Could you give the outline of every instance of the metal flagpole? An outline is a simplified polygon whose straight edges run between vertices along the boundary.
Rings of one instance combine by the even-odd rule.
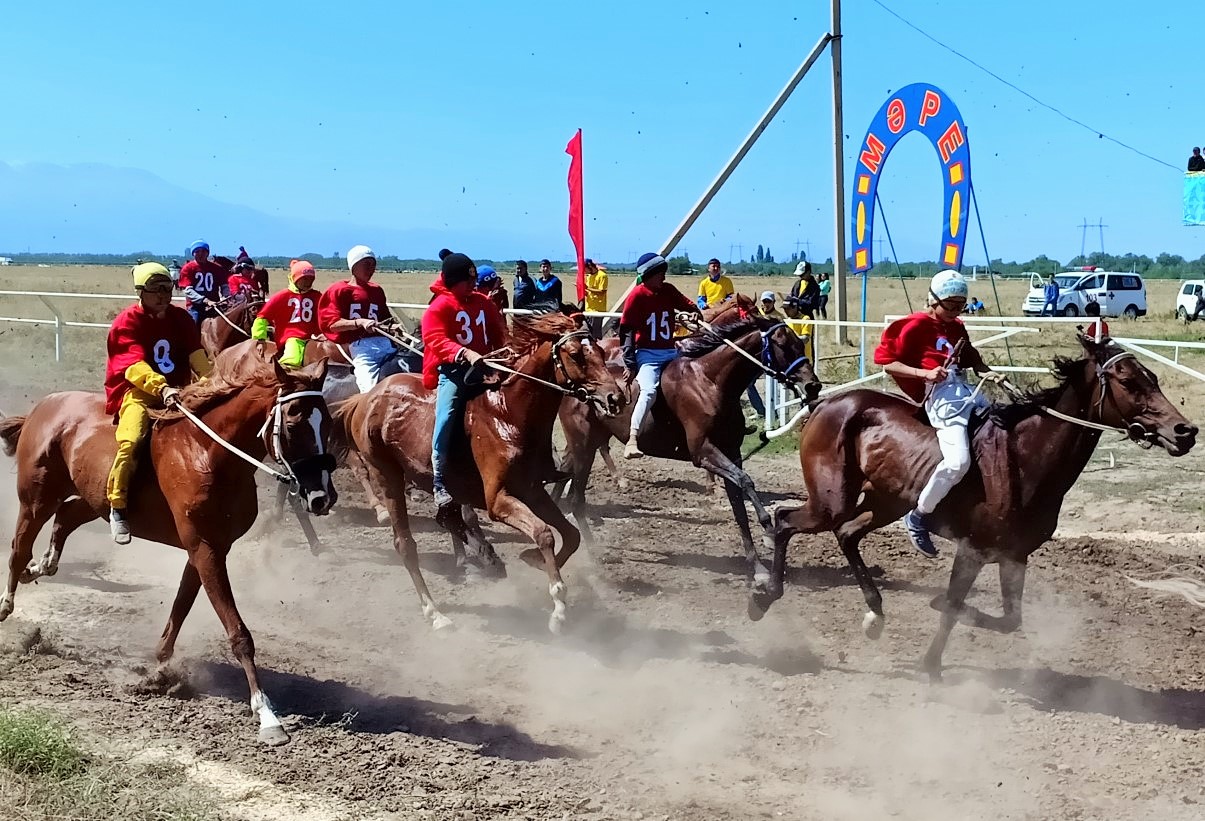
[[[834,274],[833,295],[836,308],[836,319],[841,323],[848,320],[847,290],[846,233],[845,209],[843,109],[842,99],[841,0],[832,0],[831,17],[832,97],[833,117],[834,217]],[[836,341],[840,344],[847,343],[847,328],[844,324],[836,324]]]

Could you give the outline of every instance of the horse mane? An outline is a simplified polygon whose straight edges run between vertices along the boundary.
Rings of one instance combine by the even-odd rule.
[[[1039,413],[1041,409],[1054,404],[1063,393],[1069,381],[1081,373],[1085,358],[1075,359],[1059,356],[1052,361],[1052,369],[1056,378],[1055,385],[1045,388],[1035,388],[1023,392],[1023,396],[1013,402],[994,402],[988,410],[988,416],[999,426],[1005,429],[1010,429],[1024,419]],[[1114,344],[1109,344],[1100,350],[1100,356],[1106,359],[1124,351]]]
[[[234,375],[215,372],[206,381],[189,384],[180,390],[180,398],[184,406],[194,414],[199,415],[250,387],[275,388],[278,384],[275,369],[269,361],[248,355],[243,362],[253,363],[250,370]],[[184,418],[179,410],[165,408],[150,411],[151,418],[163,422]]]
[[[757,318],[752,315],[719,325],[713,325],[681,340],[678,344],[680,354],[688,358],[699,358],[723,345],[726,340],[733,340],[758,329]]]
[[[578,330],[577,320],[558,312],[551,312],[526,316],[515,316],[510,334],[511,348],[519,357],[531,353],[542,343],[555,340],[564,335]]]

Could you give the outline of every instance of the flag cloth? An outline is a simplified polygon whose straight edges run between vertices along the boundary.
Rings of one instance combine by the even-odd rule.
[[[1183,225],[1188,226],[1198,226],[1205,225],[1205,172],[1185,173],[1183,191]]]
[[[568,173],[569,206],[568,219],[568,232],[576,248],[577,262],[576,288],[578,301],[583,302],[586,294],[585,270],[583,188],[582,153],[582,133],[580,127],[564,151],[572,157]]]

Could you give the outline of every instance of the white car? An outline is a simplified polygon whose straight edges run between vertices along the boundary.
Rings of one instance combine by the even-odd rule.
[[[1191,321],[1195,312],[1198,299],[1205,289],[1205,280],[1197,279],[1183,282],[1177,294],[1176,305],[1176,317],[1182,321]]]
[[[1085,308],[1089,301],[1098,302],[1102,316],[1136,318],[1147,314],[1147,297],[1144,281],[1139,274],[1101,271],[1091,265],[1078,270],[1056,274],[1055,281],[1060,287],[1056,315],[1071,317],[1086,315]],[[1045,304],[1044,288],[1046,281],[1040,274],[1031,274],[1031,288],[1022,305],[1022,313],[1026,316],[1040,316]]]

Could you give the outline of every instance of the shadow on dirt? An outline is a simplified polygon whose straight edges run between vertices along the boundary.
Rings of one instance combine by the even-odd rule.
[[[1135,687],[1105,676],[1091,676],[1063,673],[1048,669],[990,669],[968,666],[961,669],[973,671],[993,686],[1011,689],[1026,699],[1036,708],[1049,711],[1091,713],[1114,717],[1130,723],[1156,723],[1192,730],[1205,730],[1205,692],[1175,688],[1152,691]]]
[[[715,630],[694,634],[669,629],[644,627],[633,624],[623,615],[595,607],[574,606],[563,635],[554,638],[548,631],[546,613],[532,608],[512,605],[460,605],[444,607],[447,611],[471,614],[482,618],[485,630],[499,636],[543,643],[555,641],[558,647],[585,653],[607,667],[622,669],[635,669],[652,660],[694,659],[699,661],[746,666],[769,670],[786,676],[819,673],[825,666],[821,659],[804,646],[773,650],[760,657],[733,646],[735,641],[727,632]]]
[[[259,672],[262,685],[282,714],[302,716],[316,723],[337,723],[354,733],[381,734],[399,732],[475,745],[479,755],[518,761],[587,758],[589,754],[566,746],[542,744],[510,724],[480,721],[471,706],[430,701],[403,696],[378,695],[340,681],[315,679],[308,676],[262,668]],[[202,662],[189,670],[195,692],[243,702],[247,699],[247,683],[241,667],[219,662]]]

